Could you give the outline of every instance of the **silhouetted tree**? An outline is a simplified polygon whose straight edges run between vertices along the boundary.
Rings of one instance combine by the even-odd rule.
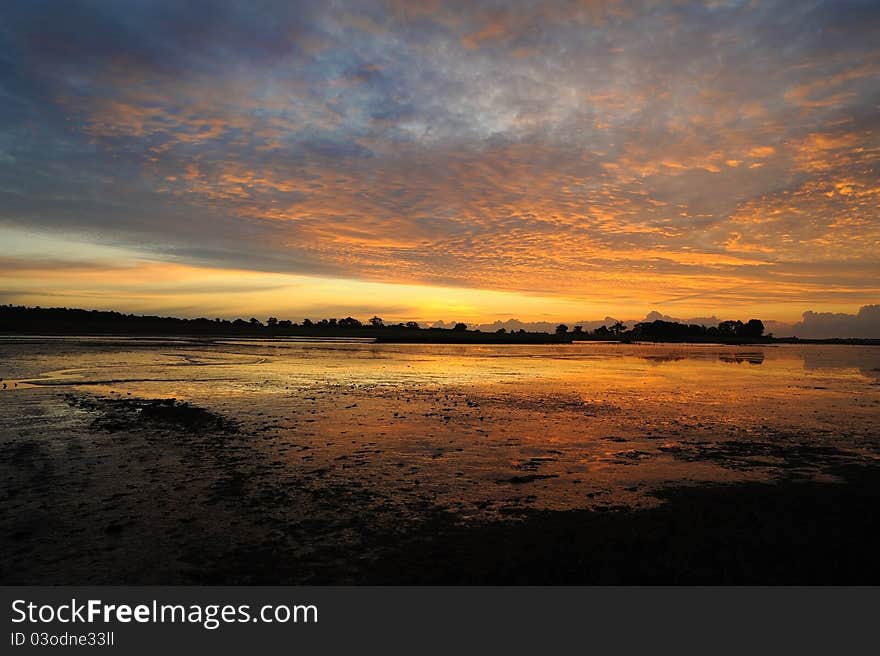
[[[719,322],[718,329],[719,334],[724,337],[730,337],[737,336],[743,325],[742,321],[736,320],[737,321],[730,320]]]
[[[302,329],[301,334],[315,334],[315,326],[325,330],[357,328],[363,324],[353,317],[324,319],[317,323],[305,318],[301,325],[270,316],[266,321],[266,329],[256,318],[231,320],[203,318],[185,319],[170,317],[126,315],[118,312],[61,308],[31,308],[0,304],[0,332],[21,332],[37,334],[37,331],[80,333],[155,334],[220,334],[224,332],[259,335],[268,331],[283,330],[283,334],[297,334],[297,329]],[[638,323],[630,330],[621,322],[600,326],[590,334],[597,339],[642,339],[652,341],[736,341],[770,339],[770,335],[765,335],[765,327],[761,319],[751,319],[746,322],[735,320],[724,321],[712,327],[659,320]],[[385,328],[385,334],[390,338],[396,337],[396,330],[409,330],[416,334],[406,338],[416,338],[421,328],[417,322],[403,322],[387,325],[378,317],[373,317],[368,325]],[[431,339],[442,339],[445,329],[438,327],[424,331],[433,334]],[[583,340],[586,333],[582,326],[575,326],[572,334]],[[469,331],[468,326],[463,322],[452,323],[454,331]],[[564,339],[569,329],[561,323],[555,331]],[[526,335],[526,329],[506,330],[507,334]],[[479,333],[479,329],[473,329],[473,333]]]
[[[738,335],[747,338],[758,338],[762,336],[765,328],[763,322],[757,319],[750,319],[747,323],[739,328]]]
[[[654,320],[656,321],[638,323],[633,328],[631,333],[633,337],[655,341],[677,341],[689,339],[702,339],[705,334],[705,328],[694,324],[690,326],[680,323],[661,320]]]
[[[507,330],[503,327],[496,330],[496,334],[506,334],[507,332]]]

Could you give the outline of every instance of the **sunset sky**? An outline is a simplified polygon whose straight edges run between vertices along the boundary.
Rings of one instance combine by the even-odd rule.
[[[591,0],[548,2],[193,2],[5,0],[0,15],[0,303],[96,308],[190,316],[380,316],[394,320],[566,320],[642,316],[654,309],[680,317],[762,318],[796,322],[804,311],[854,313],[880,298],[880,2],[636,1]]]

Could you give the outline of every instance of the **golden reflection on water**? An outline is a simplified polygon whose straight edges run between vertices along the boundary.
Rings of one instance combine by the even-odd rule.
[[[357,342],[95,338],[50,340],[0,339],[0,373],[8,387],[2,397],[2,435],[8,436],[32,416],[48,440],[62,440],[75,422],[58,391],[139,399],[177,397],[236,420],[252,453],[312,485],[367,485],[393,502],[425,501],[467,514],[491,513],[515,506],[558,508],[653,503],[650,493],[662,485],[733,480],[765,480],[783,476],[828,477],[840,461],[877,458],[880,409],[880,347],[793,345],[756,346],[583,344],[535,346],[394,345]]]

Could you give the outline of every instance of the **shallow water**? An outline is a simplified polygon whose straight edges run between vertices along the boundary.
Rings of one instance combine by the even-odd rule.
[[[2,435],[26,432],[32,411],[41,416],[39,440],[63,441],[72,410],[56,394],[62,390],[85,394],[182,399],[240,422],[244,431],[277,437],[272,443],[309,448],[308,465],[331,467],[321,475],[408,486],[416,480],[446,506],[477,497],[496,500],[509,496],[508,480],[544,507],[579,506],[588,492],[603,491],[616,482],[615,497],[628,497],[626,487],[657,482],[772,475],[774,460],[767,455],[767,468],[670,456],[683,442],[762,441],[780,445],[797,439],[874,456],[880,409],[880,348],[853,346],[756,346],[579,344],[536,346],[401,345],[300,340],[67,338],[41,340],[8,338],[0,342],[0,374],[7,386],[2,397]],[[287,455],[290,467],[302,468],[301,458]],[[331,466],[341,457],[358,465]],[[264,449],[262,438],[253,448]]]
[[[64,550],[81,550],[83,569],[97,561],[88,535],[98,529],[134,546],[148,539],[156,553],[166,553],[168,571],[179,571],[192,535],[213,536],[190,546],[205,558],[205,549],[236,549],[245,534],[250,541],[283,540],[308,556],[329,545],[358,544],[366,527],[393,530],[439,509],[454,513],[464,521],[488,520],[535,509],[650,507],[659,503],[655,491],[669,486],[801,478],[833,481],[840,465],[876,463],[880,457],[880,347],[789,345],[757,346],[580,344],[527,346],[399,345],[349,341],[209,339],[5,338],[0,339],[0,443],[7,519],[0,522],[7,535],[22,535],[22,558],[32,558],[35,538],[54,530]],[[187,435],[187,428],[140,421],[137,415],[107,420],[105,404],[113,400],[175,398],[216,413],[236,426],[227,436]],[[150,580],[134,569],[130,550],[121,549],[118,564],[127,580]],[[89,516],[96,524],[91,529],[75,516]]]

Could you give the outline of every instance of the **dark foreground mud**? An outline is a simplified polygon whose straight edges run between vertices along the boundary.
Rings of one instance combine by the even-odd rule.
[[[880,470],[854,467],[839,471],[841,483],[785,482],[770,484],[754,483],[664,490],[662,506],[645,510],[532,512],[523,520],[465,526],[446,516],[438,516],[415,535],[386,554],[364,576],[370,583],[471,584],[872,584],[880,582],[878,504],[880,500]]]
[[[522,462],[514,478],[490,479],[482,485],[513,490],[502,505],[479,501],[466,511],[442,504],[414,473],[395,489],[369,482],[369,456],[380,453],[379,447],[361,443],[331,462],[313,456],[319,446],[279,440],[270,429],[245,428],[219,414],[178,400],[59,394],[56,405],[46,405],[42,396],[30,424],[63,427],[64,440],[44,441],[37,430],[22,430],[2,443],[3,503],[0,579],[4,584],[368,584],[785,583],[878,584],[880,469],[862,455],[811,443],[807,436],[774,444],[753,440],[706,442],[684,440],[658,451],[661,457],[737,471],[765,470],[771,462],[775,475],[764,482],[702,483],[647,491],[656,503],[636,506],[590,501],[604,492],[586,493],[582,509],[540,510],[532,504],[537,487],[555,479],[533,471],[545,465],[546,455]],[[649,454],[624,452],[622,467]]]

